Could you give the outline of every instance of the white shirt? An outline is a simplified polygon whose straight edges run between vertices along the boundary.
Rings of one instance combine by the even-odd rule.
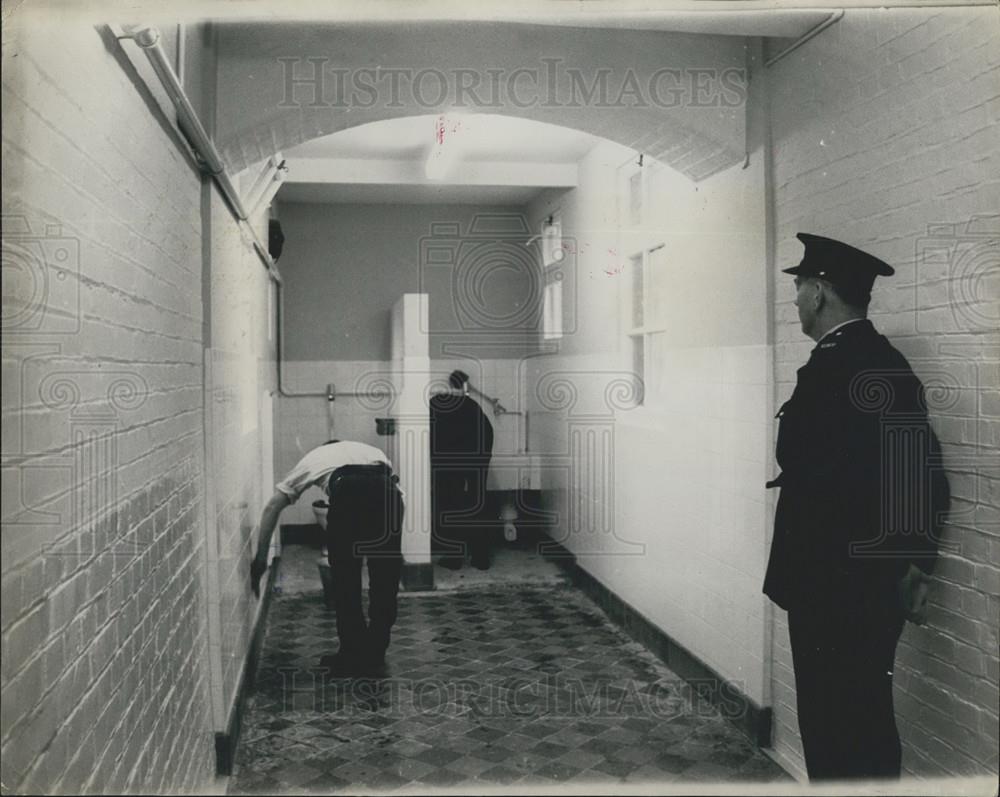
[[[391,462],[380,449],[363,443],[351,441],[343,441],[336,443],[322,445],[310,451],[299,461],[282,481],[276,485],[276,489],[288,497],[290,503],[294,504],[305,490],[314,485],[325,491],[331,472],[345,465],[370,465],[385,464],[391,466]]]

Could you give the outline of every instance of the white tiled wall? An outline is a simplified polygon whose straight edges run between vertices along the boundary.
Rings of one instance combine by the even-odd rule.
[[[765,600],[760,591],[766,551],[765,544],[768,416],[766,394],[769,359],[766,346],[661,350],[664,366],[670,370],[669,388],[662,397],[646,396],[657,409],[622,410],[604,402],[604,387],[615,380],[607,358],[549,358],[537,360],[530,379],[543,386],[561,373],[580,399],[571,409],[532,412],[531,447],[543,457],[542,481],[548,508],[556,513],[557,533],[585,567],[629,603],[759,703],[765,702],[764,664]]]
[[[565,233],[573,238],[579,255],[567,279],[576,322],[575,331],[559,342],[559,352],[524,361],[523,377],[531,415],[530,450],[542,453],[545,506],[556,513],[556,531],[586,570],[759,704],[765,704],[765,599],[761,592],[766,548],[766,474],[770,423],[762,204],[762,166],[758,152],[747,170],[734,169],[696,185],[663,168],[650,180],[654,220],[642,234],[616,237],[617,207],[607,188],[615,185],[618,165],[634,160],[629,153],[602,144],[580,164],[580,187],[566,194],[548,196],[531,208],[541,218],[559,208]],[[670,309],[665,331],[651,338],[643,408],[632,408],[630,349],[621,314],[631,286],[618,266],[628,258],[630,245],[639,240],[666,245],[663,300]]]
[[[209,437],[206,449],[207,483],[205,556],[206,566],[204,571],[212,678],[213,723],[217,732],[225,732],[235,704],[251,638],[261,605],[248,590],[249,562],[256,544],[254,533],[265,501],[270,496],[269,485],[264,485],[261,463],[266,459],[271,441],[263,438],[268,425],[262,417],[263,393],[273,388],[273,339],[269,339],[268,308],[269,277],[248,239],[242,236],[220,194],[213,193],[207,228],[211,236],[211,346],[205,350],[205,386],[206,428]],[[260,233],[265,221],[259,217],[254,220]]]

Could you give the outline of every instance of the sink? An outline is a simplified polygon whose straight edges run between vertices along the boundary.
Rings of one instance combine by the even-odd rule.
[[[540,489],[540,456],[531,454],[504,453],[495,451],[491,460],[487,484],[487,490],[514,490],[518,489],[535,490]]]

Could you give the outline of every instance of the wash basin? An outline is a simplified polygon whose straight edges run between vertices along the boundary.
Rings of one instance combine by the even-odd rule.
[[[540,489],[540,457],[531,454],[501,453],[494,453],[491,460],[487,484],[488,490],[514,490],[518,489],[531,490]]]

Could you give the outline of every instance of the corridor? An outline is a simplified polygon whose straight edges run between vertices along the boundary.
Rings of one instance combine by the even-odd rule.
[[[853,0],[841,7],[814,0],[425,0],[331,0],[322,3],[11,0],[2,5],[2,487],[0,549],[0,790],[12,794],[484,793],[811,792],[817,779],[893,777],[907,794],[994,794],[1000,763],[1000,282],[1000,6],[992,0]],[[358,542],[378,543],[374,628],[363,629],[354,569]],[[340,601],[345,671],[378,662],[391,629],[385,678],[337,679],[320,670],[320,657],[339,651],[336,602]],[[316,568],[322,544],[334,551],[334,566]]]
[[[623,784],[681,790],[681,784],[791,783],[791,779],[699,693],[615,625],[591,601],[563,579],[550,577],[547,584],[520,584],[516,574],[494,577],[492,584],[404,595],[388,658],[389,671],[385,679],[335,679],[318,667],[319,657],[336,649],[335,611],[325,608],[314,565],[315,550],[289,545],[282,559],[281,592],[273,597],[259,668],[248,704],[230,794],[362,793],[398,790],[405,792],[449,787],[463,793],[498,787],[536,788],[564,784],[568,793],[608,793]]]

